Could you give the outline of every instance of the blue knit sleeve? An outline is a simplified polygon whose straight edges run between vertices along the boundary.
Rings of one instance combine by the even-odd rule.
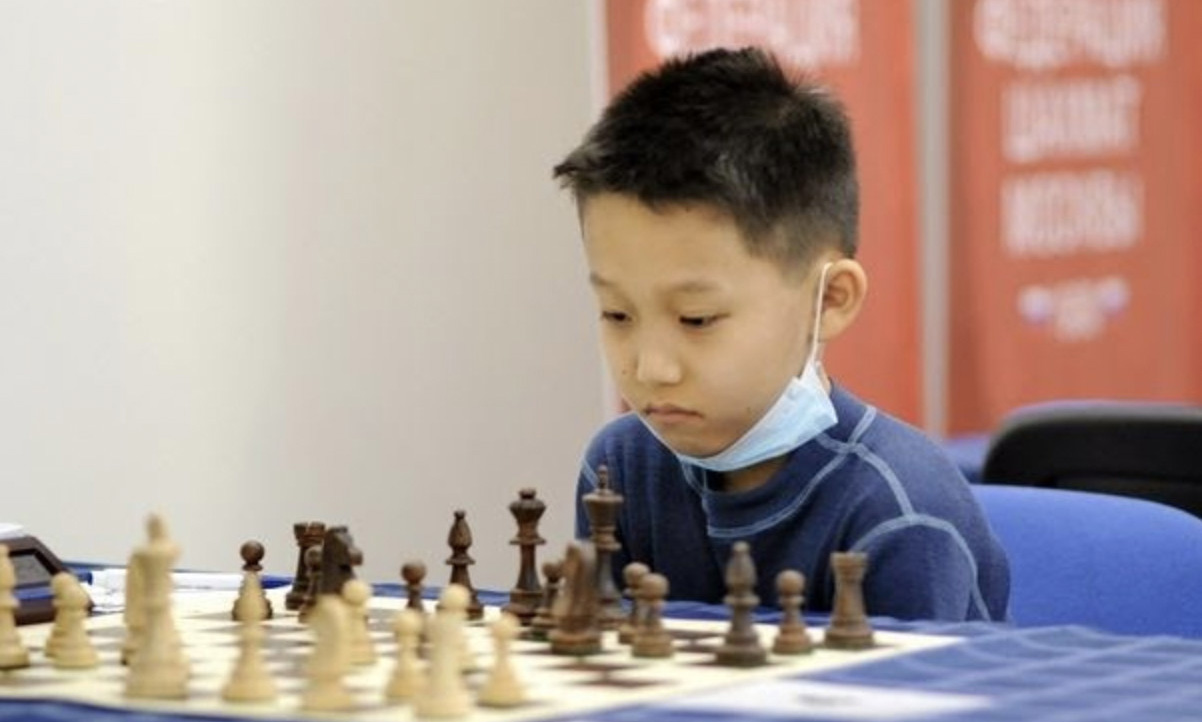
[[[868,552],[869,565],[864,582],[865,603],[869,614],[905,619],[974,620],[994,621],[979,585],[978,564],[970,547],[957,528],[943,519],[921,515],[893,519],[865,537],[856,550]]]

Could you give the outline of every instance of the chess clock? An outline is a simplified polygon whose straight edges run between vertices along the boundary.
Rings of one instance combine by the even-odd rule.
[[[51,589],[51,580],[56,573],[69,570],[43,543],[33,536],[15,536],[0,539],[0,544],[7,546],[16,577],[16,587],[14,592],[20,602],[16,615],[17,625],[50,622],[54,618],[53,597]]]

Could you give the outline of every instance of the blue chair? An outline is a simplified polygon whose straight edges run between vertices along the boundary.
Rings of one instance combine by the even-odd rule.
[[[1172,507],[1140,499],[1087,492],[1022,486],[984,485],[972,487],[1011,562],[1011,618],[1017,626],[1078,624],[1116,633],[1148,635],[1157,633],[1202,638],[1202,519]]]

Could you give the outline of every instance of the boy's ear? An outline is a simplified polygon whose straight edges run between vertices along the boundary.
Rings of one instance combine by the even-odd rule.
[[[827,273],[826,284],[823,296],[823,310],[819,337],[822,344],[831,341],[852,325],[861,310],[867,291],[867,276],[859,261],[848,258],[842,258],[833,262]]]

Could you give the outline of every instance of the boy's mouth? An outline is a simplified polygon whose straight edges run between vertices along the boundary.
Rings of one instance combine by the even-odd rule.
[[[670,425],[702,418],[701,414],[693,410],[671,404],[649,404],[643,407],[643,413],[646,418],[659,424]]]

